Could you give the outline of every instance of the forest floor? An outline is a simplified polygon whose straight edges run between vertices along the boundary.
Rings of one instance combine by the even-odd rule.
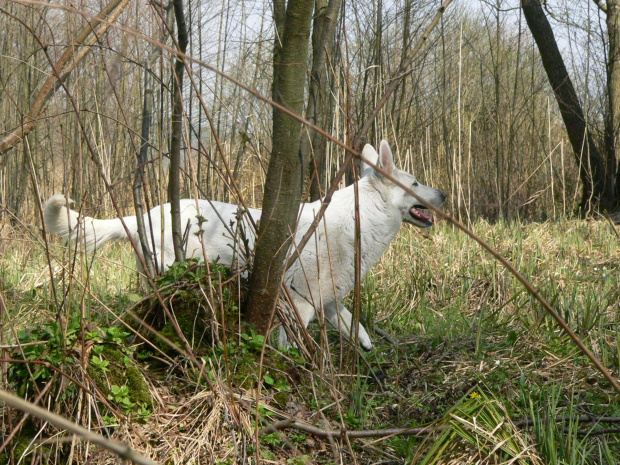
[[[107,437],[122,440],[146,457],[169,464],[303,463],[346,464],[496,464],[503,463],[620,464],[620,396],[513,276],[465,235],[442,222],[427,233],[404,227],[394,244],[361,283],[361,315],[375,342],[374,350],[365,353],[315,322],[301,348],[278,350],[242,323],[239,309],[244,285],[220,265],[178,264],[157,282],[169,314],[153,294],[145,291],[136,272],[132,252],[127,245],[113,244],[94,255],[72,257],[65,246],[55,241],[46,248],[39,237],[7,226],[0,233],[0,349],[0,388],[12,391]],[[566,220],[530,224],[504,223],[490,224],[481,220],[472,225],[473,230],[510,260],[570,325],[617,380],[620,372],[620,237],[616,228],[606,220]],[[0,406],[0,463],[92,464],[117,463],[111,453],[19,411]],[[159,336],[136,322],[131,313],[143,317]],[[183,331],[186,343],[176,334],[175,325]]]

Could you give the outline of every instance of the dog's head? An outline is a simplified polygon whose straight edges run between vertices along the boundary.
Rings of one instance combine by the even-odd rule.
[[[419,183],[414,175],[401,170],[395,166],[389,143],[382,139],[378,153],[369,143],[365,146],[361,154],[363,158],[373,163],[402,184],[410,188],[416,195],[432,205],[438,207],[444,203],[447,194],[437,189]],[[414,197],[393,182],[388,178],[365,163],[362,163],[362,177],[369,176],[375,177],[375,182],[379,182],[386,187],[390,203],[399,210],[402,216],[402,221],[409,223],[421,228],[428,228],[434,224],[433,216],[425,212],[426,207]]]

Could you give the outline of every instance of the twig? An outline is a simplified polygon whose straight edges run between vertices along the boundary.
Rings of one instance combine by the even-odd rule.
[[[398,343],[386,332],[377,326],[375,324],[373,327],[374,332],[376,333],[386,340],[390,345],[394,346],[398,346]]]
[[[392,81],[375,107],[373,111],[356,136],[352,147],[357,150],[376,117],[387,102],[389,98],[399,85],[402,79],[407,73],[407,68],[409,68],[428,39],[431,33],[439,22],[443,14],[453,0],[445,0],[441,6],[437,10],[434,17],[428,25],[420,39],[406,60],[401,63],[398,69],[392,78]]]
[[[607,428],[609,429],[605,429],[590,431],[578,431],[577,434],[580,435],[586,435],[590,436],[608,434],[615,434],[620,433],[620,428]]]
[[[346,172],[354,157],[355,156],[366,162],[358,152],[362,139],[366,134],[371,126],[374,119],[387,102],[390,96],[400,82],[400,78],[394,77],[392,82],[361,129],[357,134],[351,148],[341,143],[326,133],[298,115],[294,116],[300,121],[311,129],[316,130],[336,143],[348,151],[347,157],[339,170],[334,177],[328,191],[322,201],[321,206],[310,226],[298,244],[296,249],[287,262],[286,269],[290,268],[314,233],[331,201],[332,196],[338,188],[340,181]],[[408,59],[400,65],[396,75],[403,74],[413,61],[437,24],[443,13],[452,0],[446,0],[443,4],[437,11],[435,16],[431,22],[427,27],[420,41],[410,54]],[[375,164],[369,163],[369,165],[376,169]],[[275,106],[275,103],[267,102]],[[415,199],[419,199],[414,195]]]
[[[88,137],[83,121],[78,118],[78,125],[92,159],[99,171],[113,206],[125,231],[138,260],[144,270],[148,269],[146,262],[135,240],[129,230],[121,214],[121,211],[115,197],[112,193],[112,186],[104,171],[103,167],[95,149],[91,141]],[[190,345],[159,291],[154,280],[150,275],[146,274],[145,276],[162,307],[184,347],[183,349],[174,345],[171,347],[188,358],[201,373],[204,366],[194,354]],[[15,18],[18,21],[29,31],[36,41],[40,44],[47,59],[52,66],[60,84],[64,90],[75,112],[80,113],[75,99],[54,67],[51,57],[41,40],[27,24],[13,15],[0,8],[0,11]],[[211,381],[207,378],[204,378],[208,385],[213,388]]]
[[[378,437],[396,435],[407,435],[430,434],[444,430],[444,426],[434,427],[430,426],[413,428],[400,428],[356,431],[338,430],[331,430],[319,428],[298,420],[292,418],[276,422],[260,430],[259,435],[267,434],[276,431],[288,428],[296,429],[313,435],[318,437],[327,438],[342,437],[347,436],[351,438],[355,438]]]
[[[601,1],[603,0],[593,0],[593,1],[600,10],[606,14],[607,14],[608,9],[606,4]]]
[[[290,418],[272,424],[260,430],[259,435],[266,434],[288,428],[296,429],[313,435],[317,437],[328,438],[341,437],[362,438],[396,436],[429,435],[441,432],[446,429],[446,425],[417,427],[411,428],[393,428],[369,430],[356,430],[352,431],[342,430],[331,430],[319,428],[304,422]],[[565,416],[554,418],[553,421],[558,423],[571,420],[581,423],[620,423],[620,417],[611,417],[581,416],[576,418]],[[513,422],[516,427],[526,427],[534,425],[535,421],[531,419],[526,419]],[[606,430],[594,431],[590,434],[604,434],[616,432],[618,429],[608,429]]]
[[[608,417],[587,415],[583,415],[578,417],[562,416],[552,419],[556,422],[563,422],[571,420],[580,423],[620,423],[620,417]],[[514,425],[518,427],[532,426],[536,422],[532,419],[524,419],[513,422]]]
[[[82,383],[50,362],[43,360],[34,360],[20,359],[8,358],[2,357],[4,358],[0,358],[0,362],[13,364],[20,363],[27,364],[40,365],[44,366],[49,369],[66,378],[81,388],[83,391],[92,396],[95,394],[92,392]]]
[[[138,464],[151,465],[155,465],[158,463],[139,454],[126,444],[116,441],[108,439],[85,428],[63,417],[53,413],[6,391],[0,389],[0,400],[12,407],[48,422],[57,427],[75,434],[85,440],[98,445],[112,452],[122,458]]]
[[[104,7],[98,15],[90,15],[91,21],[71,41],[72,45],[67,47],[56,63],[50,61],[53,71],[42,86],[29,111],[23,124],[0,139],[0,154],[5,154],[29,133],[34,127],[47,104],[80,60],[92,49],[92,45],[104,34],[128,5],[129,0],[113,0]],[[3,9],[3,13],[21,22],[18,18]],[[46,44],[41,44],[42,48],[46,48]]]

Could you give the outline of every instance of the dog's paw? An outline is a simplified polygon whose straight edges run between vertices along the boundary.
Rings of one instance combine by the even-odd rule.
[[[367,352],[371,351],[374,347],[369,337],[364,338],[360,335],[359,341],[362,348]]]

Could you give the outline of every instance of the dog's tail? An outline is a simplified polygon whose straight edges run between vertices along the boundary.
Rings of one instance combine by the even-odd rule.
[[[44,215],[45,224],[48,230],[64,238],[77,241],[79,245],[89,251],[93,251],[108,241],[116,239],[128,239],[127,233],[120,219],[100,220],[85,216],[81,217],[77,212],[67,208],[74,201],[60,194],[56,194],[49,198],[45,204]],[[137,232],[137,225],[136,216],[122,218],[133,237]]]

